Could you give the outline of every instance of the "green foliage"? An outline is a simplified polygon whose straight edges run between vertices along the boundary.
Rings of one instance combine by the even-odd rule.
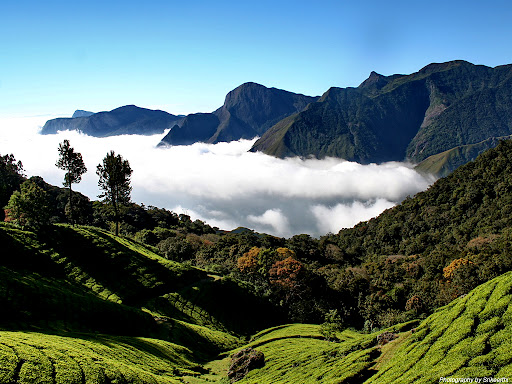
[[[20,191],[15,191],[11,196],[7,205],[7,209],[9,210],[9,215],[13,220],[14,222],[23,227],[38,229],[48,224],[49,220],[49,203],[46,191],[39,187],[33,180],[29,179],[22,183],[20,187]]]
[[[11,195],[14,191],[19,189],[19,187],[23,180],[23,166],[21,161],[16,161],[15,157],[11,154],[7,155],[0,155],[0,208],[3,208],[8,202]],[[0,218],[3,218],[3,212],[0,212]]]
[[[96,172],[99,177],[98,186],[104,191],[99,197],[104,199],[104,201],[112,206],[114,211],[114,216],[116,224],[116,235],[119,235],[119,219],[121,207],[129,203],[131,191],[130,180],[132,170],[129,164],[128,160],[124,160],[120,154],[116,156],[114,151],[110,151],[103,160],[103,163],[98,165]]]
[[[409,334],[399,346],[390,360],[380,368],[378,373],[370,379],[367,383],[393,383],[399,380],[403,382],[437,382],[440,377],[501,377],[502,371],[511,363],[510,344],[512,330],[503,318],[504,314],[511,306],[512,271],[501,276],[478,287],[465,296],[440,309],[421,323],[414,333]]]
[[[70,219],[70,223],[74,223],[74,219],[75,215],[74,211],[74,207],[72,203],[72,183],[80,183],[82,175],[88,171],[83,161],[81,153],[76,153],[70,145],[69,140],[64,140],[59,146],[58,150],[59,154],[59,158],[56,163],[57,167],[65,171],[66,171],[63,184],[64,186],[69,188],[69,193],[67,215]]]
[[[337,332],[342,330],[342,320],[340,315],[339,315],[337,310],[330,310],[325,316],[325,321],[320,326],[320,332],[326,340],[333,341],[337,340],[337,335],[336,337]]]
[[[326,277],[330,286],[339,292],[344,307],[350,311],[350,317],[355,320],[359,314],[364,320],[369,320],[380,326],[388,326],[393,316],[396,322],[401,322],[434,310],[486,281],[512,269],[512,261],[509,256],[512,251],[512,235],[510,231],[512,214],[512,141],[502,141],[497,147],[484,153],[474,162],[461,167],[448,177],[439,180],[426,191],[406,200],[398,206],[383,213],[378,217],[321,239],[320,244],[336,244],[341,262],[322,267],[318,270]],[[414,308],[407,305],[409,299],[416,295],[421,301],[421,305]],[[455,260],[464,260],[464,265],[452,264]],[[353,267],[347,268],[347,262]]]

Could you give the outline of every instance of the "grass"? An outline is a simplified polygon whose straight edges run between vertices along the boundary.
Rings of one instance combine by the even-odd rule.
[[[305,324],[294,324],[272,328],[259,333],[253,339],[247,346],[251,346],[264,353],[265,357],[265,367],[252,371],[239,383],[327,383],[346,383],[363,380],[367,375],[374,374],[370,370],[379,351],[375,344],[376,334],[363,334],[350,330],[346,330],[338,334],[339,342],[331,342],[324,340],[319,331],[321,327],[317,325]]]
[[[204,370],[193,359],[193,352],[182,346],[156,339],[85,334],[56,335],[32,332],[18,332],[0,331],[0,383],[53,383],[57,384],[88,383],[180,383],[179,377],[187,375],[197,375]]]
[[[414,333],[409,332],[395,349],[390,357],[379,366],[379,372],[369,379],[368,383],[424,383],[437,382],[440,377],[462,378],[467,377],[501,377],[509,375],[512,370],[512,316],[511,296],[512,290],[512,273],[509,272],[476,288],[467,295],[438,310],[432,315],[423,321]]]
[[[482,285],[429,316],[413,331],[414,322],[400,324],[389,329],[400,334],[399,338],[382,347],[375,345],[378,333],[364,334],[348,329],[338,333],[338,343],[323,340],[318,324],[288,324],[271,327],[257,333],[242,347],[241,339],[233,330],[265,328],[262,317],[274,318],[235,281],[208,275],[203,271],[163,259],[144,246],[128,239],[118,238],[96,228],[57,226],[50,231],[52,236],[23,231],[2,223],[0,227],[0,239],[4,251],[0,257],[0,383],[179,383],[202,384],[210,382],[228,383],[226,375],[232,352],[250,346],[264,353],[266,362],[264,367],[250,372],[240,383],[276,384],[285,383],[436,383],[440,377],[506,377],[512,374],[512,271]]]

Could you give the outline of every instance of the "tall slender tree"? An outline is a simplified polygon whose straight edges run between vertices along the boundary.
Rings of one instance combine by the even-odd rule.
[[[69,188],[69,196],[68,200],[69,210],[69,218],[71,223],[74,224],[74,218],[72,200],[72,184],[80,182],[82,176],[87,170],[80,153],[74,151],[70,144],[68,139],[59,144],[58,150],[59,154],[59,158],[56,163],[57,167],[65,171],[66,171],[63,184],[65,187]]]
[[[104,192],[98,196],[105,202],[111,205],[114,211],[116,227],[115,231],[116,237],[119,233],[120,209],[122,205],[129,204],[132,187],[130,185],[130,179],[132,171],[128,161],[123,159],[121,155],[115,155],[115,151],[110,151],[103,160],[103,164],[98,164],[96,172],[99,177],[98,185]]]

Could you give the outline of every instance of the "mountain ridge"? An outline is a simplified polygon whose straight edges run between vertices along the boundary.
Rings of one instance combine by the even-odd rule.
[[[311,102],[315,101],[317,98],[274,88],[269,88],[253,82],[246,82],[228,93],[222,106],[213,112],[208,114],[203,113],[187,115],[181,125],[176,124],[162,140],[159,145],[187,145],[198,141],[210,143],[225,142],[242,139],[251,139],[261,135],[274,124],[286,117],[303,109]]]
[[[372,71],[369,77],[356,88],[345,88],[331,87],[318,100],[294,116],[278,123],[268,130],[254,145],[251,151],[260,151],[276,157],[311,156],[320,158],[332,156],[362,163],[409,160],[417,163],[433,155],[461,145],[475,144],[491,137],[506,136],[512,134],[512,86],[512,65],[503,65],[492,68],[459,60],[443,63],[432,63],[409,75],[384,76]]]
[[[107,111],[83,115],[78,117],[66,118],[58,118],[47,121],[41,130],[41,134],[54,134],[59,131],[68,130],[76,130],[91,136],[98,137],[103,137],[127,134],[136,134],[149,135],[161,133],[170,128],[172,124],[181,119],[181,116],[176,116],[160,110],[154,110],[138,107],[134,105],[127,105]]]

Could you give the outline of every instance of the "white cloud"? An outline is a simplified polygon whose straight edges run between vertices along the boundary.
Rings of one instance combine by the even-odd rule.
[[[144,136],[127,135],[99,139],[73,132],[62,132],[56,135],[39,136],[37,127],[42,125],[49,117],[24,119],[0,119],[0,154],[12,153],[23,163],[28,176],[40,175],[49,183],[61,185],[64,173],[55,167],[58,144],[67,138],[76,151],[82,153],[88,172],[75,189],[94,199],[98,194],[96,167],[108,151],[113,150],[129,160],[132,170],[133,201],[186,213],[223,229],[231,229],[243,226],[283,236],[301,233],[320,235],[329,231],[333,232],[374,216],[407,196],[427,188],[434,181],[419,175],[409,164],[395,163],[362,165],[337,159],[278,159],[259,153],[247,152],[254,141],[244,140],[214,145],[199,143],[189,146],[154,148],[164,135]]]
[[[262,232],[269,232],[270,227],[270,232],[279,236],[288,237],[292,235],[287,217],[282,213],[280,209],[269,209],[260,216],[252,215],[248,215],[247,219],[252,223],[253,223],[260,227]],[[257,226],[255,229],[258,230]]]
[[[367,220],[377,216],[385,210],[394,206],[394,203],[385,199],[380,198],[374,201],[368,201],[364,202],[358,201],[354,201],[349,204],[338,204],[332,207],[321,205],[315,205],[311,206],[311,210],[317,221],[317,226],[320,233],[325,233],[330,232],[335,233],[344,228],[348,228],[352,227],[361,221]]]

